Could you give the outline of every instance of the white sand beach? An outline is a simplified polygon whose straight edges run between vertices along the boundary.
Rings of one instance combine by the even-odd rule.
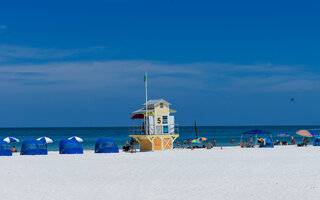
[[[76,199],[80,200],[131,199],[243,199],[319,199],[320,191],[320,176],[319,172],[320,158],[320,148],[311,146],[300,148],[292,146],[269,149],[242,149],[238,147],[232,147],[216,148],[212,150],[173,150],[158,152],[106,154],[96,154],[91,151],[87,151],[82,155],[60,155],[56,152],[49,152],[49,156],[21,156],[16,154],[11,157],[0,157],[1,170],[0,177],[1,199],[12,200],[17,199],[52,199],[67,200]]]

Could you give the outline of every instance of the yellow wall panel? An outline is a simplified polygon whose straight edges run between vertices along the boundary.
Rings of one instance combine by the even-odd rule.
[[[141,139],[140,142],[140,150],[143,151],[152,151],[152,143],[147,139]]]
[[[154,149],[155,151],[158,150],[162,150],[162,142],[161,138],[157,137],[155,138],[154,139],[154,143],[153,141],[154,145]]]

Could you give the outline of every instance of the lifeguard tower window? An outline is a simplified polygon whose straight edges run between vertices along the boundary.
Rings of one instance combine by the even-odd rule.
[[[163,103],[160,103],[160,108],[163,108]]]
[[[162,119],[163,123],[164,124],[168,124],[168,117],[166,116],[164,116],[162,117],[163,121]]]

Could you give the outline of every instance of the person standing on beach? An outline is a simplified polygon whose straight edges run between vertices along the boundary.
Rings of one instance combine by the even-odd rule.
[[[216,140],[214,138],[213,143],[214,148],[216,145]]]
[[[235,141],[233,137],[231,140],[231,144],[234,144]]]
[[[186,148],[187,146],[187,140],[184,140],[183,143],[183,148]]]
[[[176,145],[179,149],[180,145],[180,141],[177,141]]]
[[[296,138],[292,136],[291,137],[291,144],[294,145],[296,144]]]
[[[254,148],[253,147],[253,137],[251,135],[249,139],[250,143],[250,147]]]

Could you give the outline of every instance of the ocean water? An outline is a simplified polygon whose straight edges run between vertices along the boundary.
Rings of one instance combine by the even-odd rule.
[[[23,140],[36,139],[40,137],[45,136],[53,138],[55,142],[51,144],[48,144],[48,151],[57,151],[59,148],[59,140],[66,139],[72,136],[78,136],[84,138],[82,145],[84,149],[94,149],[94,146],[97,139],[102,138],[112,138],[121,146],[125,145],[126,141],[130,141],[129,134],[129,127],[90,127],[88,128],[81,127],[77,128],[0,128],[0,138],[7,137],[9,136],[18,138],[21,142],[17,143],[12,143],[19,151]],[[199,137],[206,137],[211,143],[215,138],[217,146],[232,146],[231,139],[234,138],[236,143],[232,145],[237,145],[240,141],[241,133],[254,129],[261,129],[272,133],[274,141],[277,140],[285,140],[290,141],[290,138],[279,138],[277,135],[284,132],[292,135],[297,138],[297,143],[301,142],[302,138],[294,132],[302,129],[318,131],[320,132],[320,126],[247,126],[238,126],[240,127],[233,126],[227,127],[205,126],[201,126],[197,128]],[[185,127],[180,127],[180,136],[176,141],[190,140],[196,138],[196,135],[194,127],[183,126]]]

